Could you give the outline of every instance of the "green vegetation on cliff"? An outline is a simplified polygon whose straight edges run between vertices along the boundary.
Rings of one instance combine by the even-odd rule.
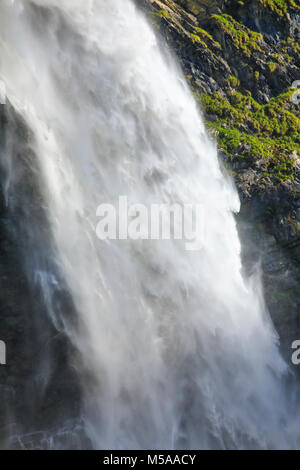
[[[293,178],[293,167],[294,163],[293,152],[300,153],[300,119],[287,109],[294,89],[278,96],[265,105],[261,105],[250,96],[234,90],[228,98],[216,93],[211,95],[194,92],[196,97],[212,120],[207,121],[208,127],[216,133],[220,147],[231,157],[237,154],[239,158],[245,158],[253,160],[264,160],[265,168],[275,177],[278,182]]]
[[[283,16],[287,14],[289,8],[292,8],[296,10],[298,9],[300,12],[300,6],[298,6],[294,0],[259,0],[262,6],[268,8],[273,12],[274,12],[280,16]]]
[[[186,74],[195,95],[205,112],[208,127],[216,135],[219,145],[233,162],[239,161],[250,168],[261,162],[259,175],[270,176],[272,184],[277,185],[286,180],[294,180],[294,162],[300,155],[300,110],[292,104],[291,97],[294,91],[290,87],[298,77],[295,72],[299,66],[300,32],[296,22],[291,29],[291,18],[300,8],[293,0],[253,0],[249,11],[246,1],[234,0],[153,0],[154,10],[160,31],[175,39],[172,46],[177,49],[186,69]],[[277,37],[270,42],[270,28],[282,28]],[[256,17],[261,24],[264,17],[267,30],[256,30]],[[255,20],[248,21],[251,15],[255,15]]]
[[[212,20],[217,22],[224,32],[229,35],[235,48],[242,50],[249,58],[253,51],[258,51],[262,52],[259,42],[263,41],[263,36],[259,33],[252,31],[248,28],[232,18],[229,14],[216,15],[216,14],[212,16]]]

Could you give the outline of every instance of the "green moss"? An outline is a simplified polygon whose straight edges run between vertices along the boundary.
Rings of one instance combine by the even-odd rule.
[[[293,178],[293,168],[294,162],[289,155],[295,150],[300,156],[300,119],[287,109],[293,90],[289,91],[278,96],[265,105],[260,105],[251,96],[235,91],[228,100],[217,93],[212,96],[196,93],[196,97],[204,107],[208,114],[216,116],[216,121],[208,123],[209,128],[217,135],[218,143],[229,156],[254,160],[263,159],[267,174],[272,175],[278,183]]]
[[[294,39],[290,37],[286,38],[288,39],[282,41],[282,50],[285,55],[292,54],[298,54],[300,51],[300,44]]]
[[[155,14],[160,17],[163,18],[168,18],[169,16],[168,12],[166,10],[160,9],[162,10],[157,11]]]
[[[236,88],[240,86],[240,82],[238,78],[232,75],[229,75],[229,77],[227,81],[230,86],[234,88]]]
[[[291,89],[287,92],[280,95],[272,99],[269,103],[262,105],[255,101],[251,96],[243,94],[238,91],[234,91],[231,96],[227,99],[216,93],[212,96],[204,94],[196,95],[208,113],[216,115],[224,122],[228,125],[243,129],[246,121],[254,131],[259,133],[264,136],[278,136],[289,135],[294,138],[297,143],[300,137],[300,119],[287,110],[289,102],[294,90]]]
[[[211,34],[210,34],[205,30],[201,28],[197,27],[195,29],[197,33],[197,34],[201,40],[205,42],[205,44],[209,47],[214,47],[218,49],[221,49],[221,46],[219,42],[215,41]]]
[[[293,171],[294,165],[294,161],[287,153],[285,144],[270,138],[264,138],[249,134],[240,132],[236,129],[224,128],[218,123],[207,122],[208,126],[217,136],[219,146],[231,157],[237,154],[239,159],[264,160],[265,173],[263,174],[263,178],[272,175],[277,183],[292,179],[294,178]],[[243,151],[238,153],[242,146]]]
[[[196,26],[196,30],[199,35],[203,37],[205,37],[211,40],[212,41],[214,41],[213,37],[205,30],[201,28],[197,27]]]
[[[166,19],[170,18],[170,17],[169,13],[165,10],[161,9],[162,10],[154,11],[150,11],[149,14],[152,20],[151,22],[153,26],[154,27],[159,30],[160,30],[161,24],[161,20],[162,18]]]
[[[294,0],[259,0],[262,5],[278,15],[282,17],[287,15],[287,14],[290,9],[293,10],[300,10],[300,7],[296,4]]]
[[[193,42],[201,42],[201,40],[199,36],[193,33],[190,33],[190,37],[191,37]]]
[[[285,67],[293,60],[291,56],[286,52],[287,50],[282,44],[282,53],[274,53],[270,54],[270,57],[275,60],[276,60],[277,63]]]
[[[273,62],[270,62],[267,64],[270,71],[272,73],[276,70],[277,64]]]
[[[190,33],[190,37],[191,37],[193,43],[197,43],[202,45],[203,47],[208,48],[207,44],[197,35],[192,33]]]
[[[241,51],[246,55],[247,55],[249,58],[254,51],[258,51],[262,52],[259,42],[262,41],[263,37],[260,33],[255,32],[251,30],[234,19],[230,15],[224,14],[221,15],[212,15],[212,20],[217,22],[224,32],[229,35],[232,41],[235,48]]]
[[[215,47],[213,48],[221,49],[221,47],[219,43],[213,39],[213,38],[209,33],[202,29],[197,27],[195,29],[197,33],[198,34],[193,33],[189,33],[190,36],[193,42],[194,43],[198,43],[209,49]]]
[[[169,13],[165,10],[161,9],[162,10],[154,11],[150,11],[149,13],[153,18],[157,18],[161,19],[162,18],[166,18],[164,19],[170,18],[170,17]]]

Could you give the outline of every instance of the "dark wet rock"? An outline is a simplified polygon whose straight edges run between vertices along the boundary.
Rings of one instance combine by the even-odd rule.
[[[6,343],[7,352],[6,365],[0,366],[0,447],[10,446],[15,448],[30,447],[30,441],[36,447],[48,447],[50,434],[57,440],[55,445],[59,448],[61,444],[60,440],[71,432],[76,438],[75,425],[79,421],[81,402],[80,381],[75,368],[70,360],[73,354],[72,347],[59,323],[56,326],[49,316],[45,298],[42,294],[40,278],[36,272],[33,260],[38,256],[46,274],[56,277],[58,283],[53,283],[53,290],[50,294],[54,309],[58,315],[61,310],[74,311],[74,307],[57,269],[53,264],[51,258],[51,243],[49,227],[43,209],[43,202],[39,185],[34,169],[38,163],[31,148],[32,136],[22,119],[18,116],[9,103],[0,107],[0,185],[1,189],[0,216],[0,339]],[[14,170],[14,178],[9,173],[10,165]],[[69,431],[66,423],[71,423]]]

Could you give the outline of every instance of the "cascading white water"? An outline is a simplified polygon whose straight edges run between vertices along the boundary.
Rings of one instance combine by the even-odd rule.
[[[49,313],[56,327],[65,330],[78,350],[77,366],[82,372],[85,403],[83,420],[94,448],[291,448],[299,446],[299,424],[285,396],[284,378],[288,370],[278,351],[276,334],[265,310],[259,282],[244,281],[241,272],[240,245],[232,212],[240,209],[236,191],[220,170],[215,144],[207,137],[199,111],[181,73],[173,61],[160,50],[156,37],[131,0],[1,0],[0,78],[5,82],[9,100],[22,115],[33,132],[37,171],[42,182],[55,249],[53,256],[67,283],[78,314],[78,326],[71,328],[66,318],[58,318],[52,308]],[[100,241],[95,234],[97,205],[104,202],[117,203],[119,195],[127,195],[129,201],[149,205],[154,202],[203,204],[206,236],[201,251],[188,252],[181,241]],[[46,274],[40,280],[46,294],[51,277]]]

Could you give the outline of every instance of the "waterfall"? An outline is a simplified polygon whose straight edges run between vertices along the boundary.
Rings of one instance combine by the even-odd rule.
[[[2,0],[0,8],[0,77],[6,86],[7,98],[31,131],[32,169],[38,178],[42,195],[41,209],[47,221],[47,230],[40,233],[34,249],[26,253],[29,281],[38,284],[46,305],[48,318],[56,331],[66,334],[74,348],[68,359],[79,373],[83,400],[80,419],[92,448],[130,449],[223,448],[293,448],[299,446],[299,420],[287,395],[285,383],[290,370],[278,351],[278,338],[264,304],[260,280],[243,278],[240,253],[241,249],[233,213],[240,209],[237,191],[218,163],[216,145],[206,133],[201,113],[176,62],[161,45],[145,18],[131,0]],[[99,240],[96,235],[97,207],[103,203],[117,204],[119,196],[127,196],[129,202],[150,205],[155,203],[202,204],[205,235],[200,250],[187,251],[182,240]],[[53,286],[64,282],[74,308],[57,308],[52,298]],[[6,192],[13,187],[17,164],[11,165],[12,151],[5,154],[7,166]],[[33,234],[40,230],[29,217],[23,221],[25,231]],[[44,256],[34,256],[35,250]]]

